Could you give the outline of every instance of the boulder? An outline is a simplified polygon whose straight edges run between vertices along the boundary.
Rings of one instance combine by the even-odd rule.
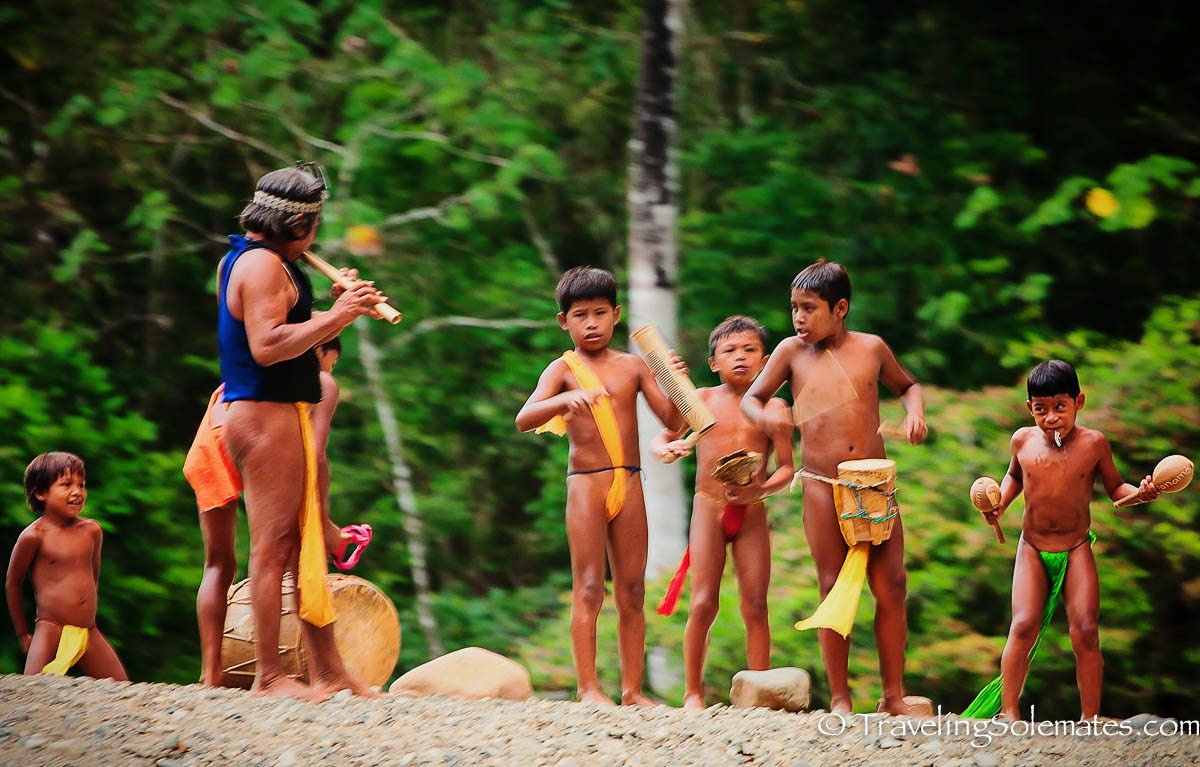
[[[909,715],[916,717],[930,717],[934,716],[934,710],[931,700],[923,696],[907,695],[903,699],[904,702],[910,709]],[[881,698],[877,704],[877,712],[882,710],[883,701]]]
[[[395,680],[389,688],[389,692],[417,696],[444,694],[470,699],[498,698],[521,701],[533,696],[530,675],[523,666],[499,654],[477,647],[469,647],[452,652],[430,661],[412,670]]]
[[[810,698],[810,676],[804,669],[793,667],[781,667],[762,671],[743,670],[734,675],[730,694],[733,705],[738,708],[761,707],[795,712],[808,710]]]

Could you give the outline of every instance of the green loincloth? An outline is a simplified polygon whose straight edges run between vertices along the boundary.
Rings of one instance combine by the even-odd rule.
[[[1043,611],[1041,627],[1037,637],[1029,653],[1028,659],[1031,664],[1041,643],[1045,631],[1062,599],[1062,592],[1071,550],[1060,552],[1038,552],[1048,577],[1051,586]],[[964,718],[990,719],[1000,712],[1002,703],[1001,698],[1002,676],[998,676],[987,685],[960,716]],[[1095,534],[1089,530],[1088,537],[1089,545],[1094,544],[1096,540]]]

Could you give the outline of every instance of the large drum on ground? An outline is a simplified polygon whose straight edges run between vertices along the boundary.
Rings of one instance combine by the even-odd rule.
[[[401,640],[401,634],[397,611],[383,592],[366,580],[352,575],[330,574],[324,576],[330,592],[335,619],[333,626],[335,643],[347,669],[369,685],[384,686],[397,663]],[[250,580],[246,579],[234,584],[228,592],[228,606],[221,652],[224,686],[250,688],[256,669],[255,653],[256,639],[255,623],[250,603]],[[307,657],[301,631],[294,577],[290,572],[284,576],[279,646],[285,672],[290,677],[308,682]]]
[[[844,539],[849,547],[868,540],[876,546],[889,538],[899,511],[895,498],[895,462],[887,459],[859,459],[838,463],[838,481],[852,483],[853,487],[841,483],[835,486],[839,516],[839,525]]]

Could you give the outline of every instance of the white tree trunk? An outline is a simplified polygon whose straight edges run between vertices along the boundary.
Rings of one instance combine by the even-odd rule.
[[[360,320],[354,323],[363,365],[369,388],[384,435],[386,448],[390,461],[395,496],[407,539],[413,580],[416,593],[416,612],[432,658],[444,654],[432,608],[431,594],[421,520],[412,486],[410,469],[404,457],[402,438],[393,407],[383,387],[378,352],[370,337],[365,321]]]
[[[636,99],[627,196],[630,216],[628,318],[631,331],[649,322],[657,326],[670,344],[677,343],[677,302],[675,286],[678,259],[676,233],[678,175],[675,153],[676,133],[675,94],[679,45],[683,27],[682,0],[646,0],[642,66]],[[680,464],[663,465],[650,453],[650,441],[662,426],[642,399],[638,409],[640,446],[649,532],[647,575],[652,578],[674,569],[686,545],[686,508]]]

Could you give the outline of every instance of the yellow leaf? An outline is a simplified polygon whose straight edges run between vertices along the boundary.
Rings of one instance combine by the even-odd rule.
[[[376,228],[366,225],[356,225],[348,228],[346,232],[344,246],[347,251],[355,255],[377,255],[383,252],[383,239],[381,234]]]
[[[1086,196],[1085,202],[1089,211],[1101,218],[1106,218],[1112,215],[1120,208],[1120,204],[1113,194],[1103,188],[1095,187],[1090,190]]]

